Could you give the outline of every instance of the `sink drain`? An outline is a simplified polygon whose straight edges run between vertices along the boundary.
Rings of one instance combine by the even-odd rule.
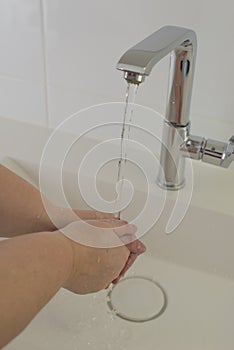
[[[108,306],[113,313],[117,316],[123,319],[134,322],[143,322],[152,320],[160,316],[165,311],[167,304],[167,300],[165,292],[159,284],[150,278],[138,276],[133,276],[122,279],[116,285],[112,285],[109,290],[107,296],[107,302]]]

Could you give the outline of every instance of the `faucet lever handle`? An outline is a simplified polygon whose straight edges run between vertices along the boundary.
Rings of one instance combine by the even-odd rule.
[[[230,165],[233,160],[234,162],[234,134],[229,140],[226,146],[226,148],[223,156],[223,160],[221,164],[221,166],[226,168]]]
[[[229,139],[229,143],[233,146],[234,146],[234,135]]]
[[[226,168],[228,168],[232,161],[234,161],[234,135],[229,139],[228,143],[221,142],[216,140],[206,139],[205,138],[192,135],[190,135],[186,141],[181,145],[180,150],[185,157],[189,157],[193,159],[200,160],[211,164],[220,166]]]

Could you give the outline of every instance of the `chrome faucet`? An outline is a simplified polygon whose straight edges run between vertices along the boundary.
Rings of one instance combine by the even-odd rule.
[[[234,137],[231,138],[227,144],[218,141],[206,140],[202,137],[192,136],[189,135],[190,125],[190,119],[189,115],[196,55],[197,45],[196,35],[194,31],[184,28],[172,26],[165,26],[134,46],[124,53],[117,65],[117,69],[124,71],[124,77],[129,83],[138,84],[142,83],[151,72],[153,68],[162,58],[171,53],[168,93],[168,98],[164,123],[160,160],[161,166],[158,176],[157,182],[161,187],[173,190],[181,189],[185,183],[184,173],[186,156],[225,167],[227,167],[234,158]]]

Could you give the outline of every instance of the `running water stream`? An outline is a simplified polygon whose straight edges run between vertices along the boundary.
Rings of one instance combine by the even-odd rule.
[[[132,121],[134,108],[134,104],[138,88],[138,85],[134,84],[128,83],[126,92],[125,105],[123,120],[121,135],[120,148],[120,156],[118,164],[117,182],[118,184],[120,180],[119,199],[120,204],[121,202],[122,196],[124,188],[123,184],[125,183],[123,181],[125,177],[125,170],[127,159],[127,152],[130,135]],[[119,219],[121,218],[121,211],[117,212],[114,216]]]

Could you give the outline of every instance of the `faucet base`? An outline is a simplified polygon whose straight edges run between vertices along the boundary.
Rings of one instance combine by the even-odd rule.
[[[159,187],[166,190],[175,191],[179,190],[183,188],[184,188],[186,182],[185,181],[184,179],[181,183],[177,184],[162,182],[161,181],[161,180],[158,176],[156,183]]]

